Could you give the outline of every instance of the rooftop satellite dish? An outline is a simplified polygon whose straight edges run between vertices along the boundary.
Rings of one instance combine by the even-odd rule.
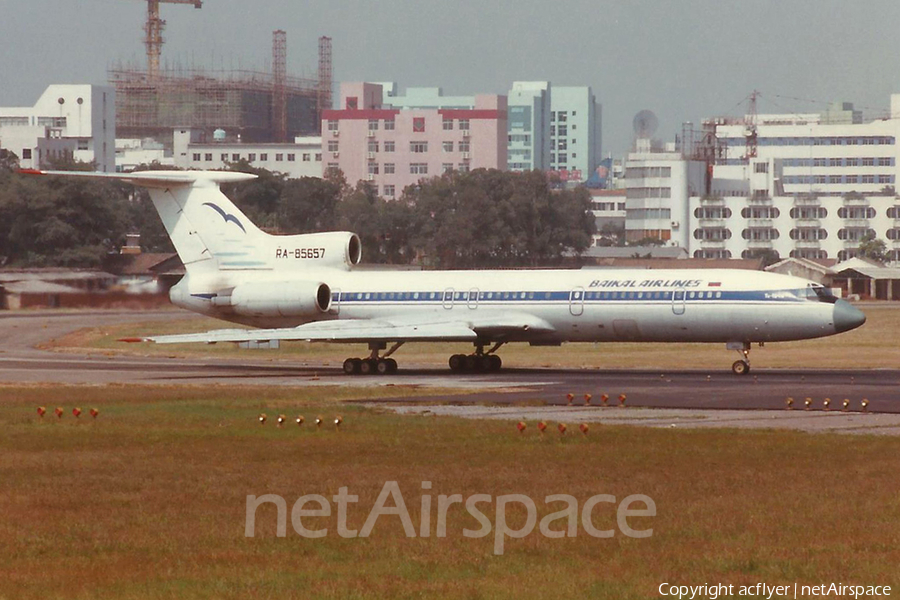
[[[633,127],[636,139],[650,139],[656,131],[659,125],[658,117],[651,111],[645,109],[637,113],[633,120]]]

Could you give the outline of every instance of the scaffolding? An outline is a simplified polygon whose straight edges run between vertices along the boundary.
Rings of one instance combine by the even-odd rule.
[[[330,37],[322,36],[319,41],[318,87],[317,106],[319,111],[330,109],[332,105],[332,41]]]
[[[209,136],[217,129],[223,129],[230,137],[249,142],[285,141],[297,135],[315,135],[321,132],[321,111],[331,106],[331,60],[330,38],[320,38],[319,77],[315,79],[288,76],[286,64],[286,37],[282,31],[273,33],[273,67],[271,72],[244,69],[214,70],[195,67],[161,66],[153,73],[135,66],[116,63],[108,68],[109,83],[116,88],[116,125],[118,137],[145,138],[152,137],[168,143],[175,128],[188,128]],[[324,39],[328,57],[322,57]]]
[[[286,33],[282,30],[278,30],[273,33],[273,117],[276,142],[285,142],[287,134],[286,95],[286,81],[287,77],[286,64]]]

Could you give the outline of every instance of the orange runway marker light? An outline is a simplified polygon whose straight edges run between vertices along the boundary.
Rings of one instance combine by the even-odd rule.
[[[64,412],[62,408],[58,407],[54,410],[54,412],[58,419],[61,419],[63,415]]]
[[[869,401],[868,400],[864,398],[861,402],[862,411],[865,412],[866,412],[869,404]]]
[[[267,420],[267,416],[264,412],[258,416],[258,420],[261,425],[265,424]]]
[[[585,423],[581,423],[579,426],[579,429],[583,435],[587,435],[589,430],[589,426]]]
[[[570,407],[571,406],[573,402],[574,398],[574,394],[570,393],[569,393],[566,395],[567,403]]]
[[[809,410],[811,408],[812,400],[812,399],[808,397],[804,400],[805,410]]]
[[[521,421],[519,422],[518,422],[516,426],[518,431],[521,435],[525,430],[527,426],[525,422]]]
[[[282,414],[277,417],[277,422],[278,428],[282,426],[286,419],[285,415]]]
[[[849,399],[844,399],[842,403],[842,410],[846,412],[849,408],[850,403]]]
[[[334,424],[336,428],[339,428],[343,421],[342,416],[338,415],[339,416],[336,416],[334,420]]]
[[[602,394],[601,397],[601,402],[604,407],[607,406],[608,400],[609,400],[609,396],[606,394]]]
[[[793,408],[794,400],[791,396],[786,399],[786,405],[788,410],[794,409]]]
[[[620,406],[624,407],[626,403],[627,398],[626,394],[622,393],[624,394],[620,394],[619,399]]]
[[[560,434],[563,435],[566,433],[567,428],[566,424],[562,423],[559,423],[557,428]]]
[[[77,407],[72,410],[72,414],[76,417],[76,419],[79,417],[82,412],[80,408]]]
[[[830,398],[825,398],[823,402],[824,410],[827,411],[831,408],[830,407],[831,402]]]
[[[586,406],[590,406],[591,405],[592,395],[588,393],[584,394],[584,402]]]
[[[299,415],[295,420],[298,426],[302,426],[305,421],[305,418],[301,415]]]
[[[318,428],[322,426],[323,420],[321,416],[320,416],[315,419],[315,423],[317,427]]]
[[[537,424],[537,427],[540,433],[543,434],[547,428],[547,424],[545,422],[541,421]]]
[[[91,408],[89,412],[92,418],[96,419],[99,415],[100,411],[96,408]]]
[[[41,419],[42,418],[43,418],[46,413],[46,408],[41,406],[37,408],[37,413]]]

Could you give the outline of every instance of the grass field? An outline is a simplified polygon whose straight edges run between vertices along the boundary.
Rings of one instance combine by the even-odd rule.
[[[432,417],[402,417],[340,402],[360,390],[200,387],[34,387],[0,387],[0,598],[136,599],[141,598],[651,598],[661,583],[791,584],[832,582],[900,585],[900,502],[900,439],[894,437],[814,435],[764,431],[679,431],[595,426],[588,435],[537,435],[533,424],[520,436],[511,423]],[[345,485],[360,501],[349,510],[348,526],[359,529],[385,481],[398,481],[414,523],[419,526],[421,481],[433,482],[432,494],[526,494],[536,501],[540,518],[560,507],[543,504],[546,494],[571,494],[581,503],[594,494],[646,494],[656,502],[657,516],[631,519],[634,528],[654,528],[651,538],[592,538],[580,526],[575,538],[549,539],[537,534],[506,541],[504,555],[493,553],[493,536],[470,540],[459,532],[479,525],[459,504],[448,511],[446,538],[406,538],[397,516],[381,516],[370,538],[343,539],[334,533],[335,517],[304,518],[304,526],[330,529],[323,539],[306,539],[289,528],[286,538],[276,537],[275,509],[270,505],[258,509],[256,538],[244,537],[246,495],[279,494],[290,504],[306,493],[330,497]],[[615,509],[601,503],[593,514],[598,528],[615,527]],[[345,419],[341,429],[312,426],[315,415],[332,419],[339,413]],[[274,416],[304,414],[307,423],[276,428]],[[37,418],[36,406],[65,407],[66,416]],[[98,419],[71,417],[73,406],[100,408]],[[521,510],[508,518],[517,528],[525,517]],[[261,411],[270,417],[263,427],[256,420]]]
[[[202,331],[232,327],[227,323],[207,318],[141,323],[83,330],[52,342],[47,346],[56,349],[87,349],[93,351],[188,357],[200,356],[268,358],[303,363],[339,366],[346,357],[366,354],[364,345],[284,343],[280,350],[252,351],[242,350],[231,344],[205,345],[175,345],[129,344],[118,342],[118,338]],[[836,336],[808,341],[775,343],[751,350],[751,359],[755,368],[815,367],[820,368],[900,368],[900,305],[860,305],[869,320],[862,328]],[[606,344],[568,344],[558,348],[532,348],[524,344],[511,344],[499,352],[507,366],[525,366],[588,368],[683,368],[728,369],[738,354],[725,350],[724,344],[664,344],[610,343]],[[418,366],[445,367],[450,354],[457,352],[470,353],[472,346],[465,344],[425,344],[404,346],[395,356],[401,366]]]

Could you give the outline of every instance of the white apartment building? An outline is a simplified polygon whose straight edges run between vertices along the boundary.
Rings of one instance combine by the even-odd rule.
[[[119,138],[116,142],[116,172],[131,172],[143,165],[174,166],[174,157],[171,149],[166,149],[162,143],[150,138],[145,139]]]
[[[891,97],[891,117],[865,123],[850,104],[835,105],[821,114],[793,115],[758,115],[755,153],[748,149],[746,123],[709,121],[726,151],[706,173],[706,163],[684,159],[680,153],[637,153],[629,156],[626,166],[626,188],[630,193],[626,226],[632,239],[639,232],[652,232],[663,226],[665,215],[670,215],[673,225],[668,239],[662,231],[658,236],[674,245],[684,245],[692,256],[700,258],[748,258],[765,254],[772,256],[846,260],[857,254],[860,240],[869,235],[886,242],[893,260],[900,260],[900,199],[896,194],[898,151],[896,140],[900,135],[900,93]],[[691,166],[683,183],[674,181],[675,165],[681,162],[698,162],[702,169],[695,179]],[[655,175],[659,175],[660,198],[639,202],[637,196],[655,193]],[[674,169],[665,171],[667,160]],[[676,235],[675,221],[682,225]],[[674,179],[664,179],[669,172]]]
[[[322,138],[318,136],[310,137],[296,137],[293,143],[244,143],[237,139],[229,139],[222,130],[211,140],[203,140],[197,132],[189,129],[179,129],[174,132],[174,165],[180,168],[212,170],[225,168],[230,163],[235,163],[243,160],[248,162],[251,166],[285,174],[290,178],[313,177],[323,177],[322,146]]]
[[[68,158],[87,162],[95,162],[99,171],[112,173],[115,169],[115,93],[112,87],[89,85],[59,85],[50,85],[32,107],[0,107],[0,147],[17,154],[22,168],[45,168],[51,160]]]
[[[663,152],[654,152],[650,150],[649,140],[643,140],[646,144],[638,146],[640,151],[629,154],[625,167],[625,173],[626,241],[632,243],[645,238],[654,238],[664,241],[669,245],[690,248],[690,218],[689,209],[691,196],[703,193],[705,182],[705,163],[689,160],[671,146]]]

